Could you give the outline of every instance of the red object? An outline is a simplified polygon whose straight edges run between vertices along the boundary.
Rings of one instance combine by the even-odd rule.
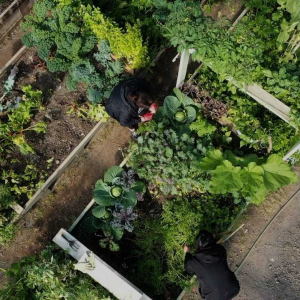
[[[154,109],[155,112],[153,113],[156,113],[158,109],[157,104],[156,103],[152,103],[151,107],[150,105],[150,110],[151,108]]]
[[[148,113],[142,116],[142,117],[144,121],[148,121],[152,120],[153,114],[154,113]]]

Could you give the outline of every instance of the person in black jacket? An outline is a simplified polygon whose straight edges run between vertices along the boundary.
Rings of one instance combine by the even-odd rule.
[[[195,256],[191,255],[189,246],[184,246],[184,252],[186,253],[185,260],[185,268],[187,271],[196,275],[200,284],[199,292],[203,300],[229,300],[237,296],[240,290],[239,282],[233,272],[229,268],[227,262],[227,256],[225,248],[221,245],[217,244],[212,234],[207,231],[201,231],[197,243],[197,248]]]
[[[133,78],[131,79],[125,80],[118,84],[113,90],[109,98],[106,103],[106,110],[109,115],[116,120],[123,126],[127,127],[131,130],[133,138],[137,138],[136,131],[139,123],[151,120],[153,115],[157,110],[157,107],[153,100],[151,88],[150,83],[144,79],[140,78]]]

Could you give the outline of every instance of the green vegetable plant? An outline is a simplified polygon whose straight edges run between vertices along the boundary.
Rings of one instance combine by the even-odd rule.
[[[132,221],[136,219],[137,215],[132,212],[139,198],[141,200],[146,190],[146,188],[143,182],[135,179],[135,172],[132,170],[125,171],[122,167],[114,166],[107,170],[104,176],[104,181],[100,180],[96,183],[93,195],[96,203],[98,204],[92,211],[93,217],[94,215],[93,226],[97,229],[102,229],[105,238],[100,241],[100,245],[103,247],[109,246],[111,250],[115,251],[118,250],[117,242],[121,240],[125,230],[129,232],[133,231]]]
[[[159,109],[158,116],[154,117],[157,119],[161,117],[161,115],[169,119],[173,126],[178,126],[190,124],[196,119],[197,113],[200,106],[191,99],[181,92],[178,88],[174,88],[173,92],[177,96],[167,96],[164,101],[164,106]]]
[[[40,91],[33,90],[30,85],[23,87],[22,90],[24,94],[23,99],[19,104],[17,108],[8,110],[7,113],[8,121],[3,123],[0,119],[0,139],[1,143],[0,148],[0,154],[2,154],[6,151],[10,150],[15,146],[17,146],[21,153],[24,154],[34,153],[33,149],[26,141],[24,134],[24,132],[31,130],[37,132],[46,132],[46,123],[39,121],[34,124],[32,124],[28,127],[26,127],[30,122],[33,115],[34,111],[41,109],[42,97],[42,92]]]
[[[22,25],[22,29],[26,32],[22,39],[23,43],[29,48],[34,47],[38,47],[38,54],[40,58],[46,61],[47,67],[51,72],[62,71],[68,71],[73,62],[78,62],[85,58],[88,53],[92,51],[97,42],[95,35],[89,31],[84,29],[84,25],[77,11],[72,6],[65,6],[59,7],[54,1],[46,0],[39,1],[34,4],[33,15],[29,15],[25,17],[25,21]]]
[[[36,256],[28,256],[11,265],[10,269],[4,270],[9,280],[0,291],[0,299],[5,300],[49,299],[48,300],[64,299],[69,300],[73,299],[92,300],[110,300],[114,299],[107,290],[97,283],[87,275],[75,270],[73,264],[75,263],[69,259],[69,255],[60,249],[53,247],[48,247]]]
[[[292,170],[290,166],[283,161],[281,157],[275,154],[271,155],[267,158],[258,158],[257,155],[251,154],[242,158],[234,156],[233,153],[228,151],[223,154],[220,150],[214,150],[207,153],[206,157],[200,162],[200,168],[204,171],[208,171],[211,175],[210,185],[209,189],[213,194],[239,193],[250,203],[260,204],[264,201],[268,191],[275,191],[281,187],[287,185],[297,182],[299,178]]]

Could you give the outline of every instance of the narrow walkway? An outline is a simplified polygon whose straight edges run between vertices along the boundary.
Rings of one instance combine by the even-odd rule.
[[[257,299],[272,300],[279,300],[284,299],[293,300],[300,299],[300,213],[300,191],[296,195],[278,216],[264,234],[256,246],[253,250],[245,263],[239,271],[237,275],[242,287],[240,295],[235,299],[259,300]]]

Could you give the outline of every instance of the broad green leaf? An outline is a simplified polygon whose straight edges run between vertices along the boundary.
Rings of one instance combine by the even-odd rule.
[[[187,113],[187,118],[185,122],[188,123],[192,123],[196,118],[196,109],[193,107],[189,106],[188,105],[185,109]]]
[[[257,163],[258,161],[258,156],[255,154],[250,154],[244,157],[239,159],[240,163],[239,161],[240,166],[245,167],[246,167],[252,162]]]
[[[100,229],[101,229],[105,228],[107,224],[106,223],[106,222],[98,218],[93,218],[93,219],[92,223],[95,228]]]
[[[287,42],[290,36],[287,31],[282,30],[279,35],[277,39],[278,42],[283,43]]]
[[[112,183],[112,182],[116,177],[120,177],[122,174],[124,170],[122,170],[124,169],[118,166],[114,166],[110,168],[106,171],[106,172],[104,176],[104,182],[108,183]]]
[[[264,171],[262,167],[258,166],[257,166],[255,162],[251,162],[248,166],[242,169],[241,174],[241,178],[243,182],[244,185],[242,190],[248,193],[252,196],[253,195],[260,189],[264,187],[263,178]]]
[[[206,120],[201,118],[202,117],[197,117],[197,120],[190,125],[190,129],[197,132],[198,136],[203,137],[204,135],[211,134],[216,130],[216,127],[212,125]]]
[[[123,238],[124,230],[121,229],[116,227],[111,227],[112,231],[112,234],[114,241],[117,241],[121,240],[122,236]]]
[[[125,208],[127,208],[131,206],[133,207],[136,206],[137,202],[137,196],[135,191],[132,190],[128,192],[125,192],[122,198],[121,202]]]
[[[281,157],[275,154],[274,154],[270,156],[269,157],[266,163],[261,166],[264,170],[264,183],[266,188],[271,191],[275,191],[281,187],[290,184],[297,182],[299,178],[298,177],[293,171],[289,165],[283,161]]]
[[[241,189],[243,185],[243,183],[240,176],[241,172],[241,168],[239,167],[234,167],[229,161],[225,160],[224,162],[213,171],[212,172],[212,178],[210,186],[210,189],[212,193],[221,194],[223,194],[237,191]]]
[[[184,106],[193,105],[194,103],[194,101],[183,93],[177,88],[174,88],[173,91],[174,92],[176,96],[183,105]]]
[[[169,96],[165,98],[164,103],[164,111],[166,115],[169,119],[172,119],[174,115],[180,107],[181,105],[180,101],[175,97],[173,96]]]
[[[213,151],[209,151],[206,156],[200,163],[200,169],[204,171],[210,171],[215,170],[217,166],[218,166],[222,163],[224,159],[222,154],[220,150],[211,150]]]
[[[171,148],[167,147],[166,150],[166,157],[171,158],[173,155],[173,150]]]
[[[105,183],[101,180],[102,181],[98,181],[94,190],[93,195],[95,202],[101,206],[110,206],[115,204],[116,203],[116,199],[111,197],[110,192],[110,187]]]
[[[263,187],[254,194],[250,196],[246,196],[246,201],[247,199],[248,203],[252,203],[258,205],[259,205],[265,200],[266,196],[267,190]]]
[[[235,166],[239,166],[240,164],[240,158],[235,156],[232,151],[226,150],[224,153],[224,158],[229,161]]]
[[[27,154],[34,154],[35,152],[33,148],[27,143],[25,139],[22,135],[15,136],[12,140],[15,145],[18,146],[19,149],[21,153],[26,155]]]
[[[136,192],[141,193],[145,193],[146,191],[146,185],[141,181],[139,180],[135,182],[131,187],[131,189],[135,191]]]
[[[103,218],[105,216],[106,212],[105,207],[101,206],[96,206],[98,207],[93,208],[92,213],[96,218]]]

